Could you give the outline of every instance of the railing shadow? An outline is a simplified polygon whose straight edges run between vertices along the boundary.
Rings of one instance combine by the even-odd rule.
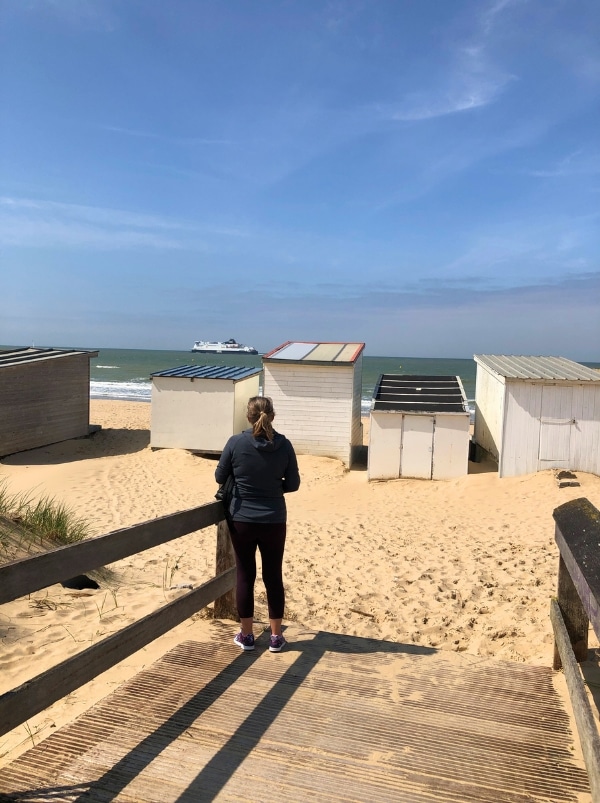
[[[297,653],[297,658],[275,683],[267,696],[260,700],[215,756],[208,761],[185,791],[177,798],[177,803],[189,803],[214,799],[252,751],[284,707],[317,665],[325,653],[354,654],[358,655],[367,653],[433,655],[437,650],[425,647],[329,633],[309,631],[312,638],[288,644],[285,651]],[[261,648],[259,639],[256,652],[240,654],[176,712],[140,742],[104,774],[93,782],[74,799],[78,803],[95,799],[96,793],[104,800],[113,799],[182,734],[259,659],[266,646]],[[30,792],[38,798],[45,796],[50,800],[55,793],[55,788]],[[273,706],[271,697],[276,697],[278,706]],[[109,789],[111,798],[106,796]]]

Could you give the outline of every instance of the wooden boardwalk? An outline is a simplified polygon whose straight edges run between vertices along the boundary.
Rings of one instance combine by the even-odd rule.
[[[548,668],[455,655],[416,646],[289,628],[289,646],[280,654],[269,654],[264,635],[253,653],[242,653],[231,641],[235,630],[222,624],[223,638],[208,644],[185,642],[108,696],[73,723],[56,732],[0,771],[0,801],[70,801],[158,803],[209,801],[367,801],[372,802],[453,801],[485,803],[589,800],[589,787],[584,767],[574,756],[569,720]]]

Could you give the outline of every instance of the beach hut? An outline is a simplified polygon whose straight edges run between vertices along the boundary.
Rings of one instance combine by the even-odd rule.
[[[87,436],[90,431],[90,358],[98,356],[98,351],[55,348],[38,348],[33,347],[0,351],[0,457],[77,437]]]
[[[246,415],[248,398],[259,394],[260,368],[237,366],[184,366],[152,373],[151,406],[151,448],[179,448],[209,454],[220,454],[229,436],[240,432],[248,426]]]
[[[459,376],[433,376],[382,374],[376,384],[371,403],[368,460],[368,480],[376,480],[406,477],[429,479],[449,479],[467,474],[470,436],[470,410]]]
[[[475,418],[474,441],[498,462],[499,477],[523,475],[550,468],[577,470],[600,474],[600,372],[561,357],[475,355],[476,370]]]
[[[275,427],[290,439],[298,453],[327,456],[341,460],[349,468],[362,448],[361,398],[362,388],[362,356],[365,343],[287,341],[263,356],[264,380],[264,395],[272,397],[276,413]]]

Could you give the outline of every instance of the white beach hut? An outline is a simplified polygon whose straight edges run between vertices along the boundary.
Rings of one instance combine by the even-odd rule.
[[[362,446],[361,402],[362,388],[362,356],[365,343],[323,342],[286,342],[263,356],[264,380],[264,394],[273,398],[276,414],[275,427],[290,439],[298,453],[328,456],[341,460],[349,468]]]
[[[470,436],[470,412],[462,384],[459,376],[434,376],[382,374],[376,384],[371,405],[368,459],[368,480],[376,480],[406,477],[429,479],[449,479],[467,474]]]
[[[516,476],[551,468],[571,469],[600,474],[600,372],[563,357],[474,355],[477,366],[474,441],[498,462],[499,476]]]
[[[240,432],[248,426],[246,416],[248,399],[259,394],[260,367],[187,366],[152,373],[151,418],[151,448],[179,448],[209,454],[220,454],[228,438],[232,435]]]

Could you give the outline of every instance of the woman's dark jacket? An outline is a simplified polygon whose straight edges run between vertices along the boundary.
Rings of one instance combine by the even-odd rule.
[[[263,437],[254,438],[251,428],[241,433],[229,438],[221,455],[215,474],[216,481],[221,485],[232,472],[235,480],[234,493],[229,512],[233,520],[258,523],[282,523],[286,521],[287,514],[284,493],[296,491],[301,486],[296,456],[292,444],[284,435],[275,432],[273,442]]]

